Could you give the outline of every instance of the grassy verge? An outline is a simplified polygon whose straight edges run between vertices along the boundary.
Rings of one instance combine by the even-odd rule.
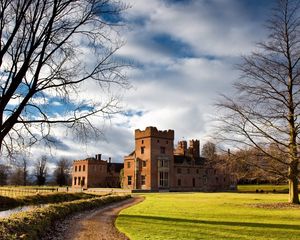
[[[189,240],[196,239],[212,239],[216,240],[223,239],[265,240],[269,239],[278,240],[286,239],[293,240],[300,239],[300,206],[286,204],[287,198],[287,194],[254,194],[232,193],[161,193],[159,194],[147,194],[144,202],[122,211],[118,217],[116,223],[119,230],[125,233],[131,240],[156,239],[168,240],[171,239]]]
[[[8,197],[0,196],[0,210],[3,210],[19,206],[28,205],[36,205],[41,204],[56,203],[68,201],[72,201],[81,199],[85,199],[94,198],[95,196],[96,195],[81,193],[51,193],[47,194],[39,195],[39,194],[23,197],[12,198]]]
[[[85,199],[77,200],[70,202],[66,202],[57,204],[53,204],[47,207],[15,214],[9,218],[5,219],[0,219],[0,240],[7,240],[18,239],[31,240],[40,239],[43,234],[45,229],[50,226],[56,221],[63,219],[68,215],[80,211],[88,210],[96,208],[106,204],[114,202],[123,200],[130,197],[128,196],[106,196],[104,197],[98,197],[90,199]]]
[[[289,189],[287,184],[279,185],[275,185],[261,184],[255,185],[256,184],[252,185],[238,185],[238,192],[247,192],[251,193],[255,192],[260,193],[266,192],[279,193],[288,193]]]

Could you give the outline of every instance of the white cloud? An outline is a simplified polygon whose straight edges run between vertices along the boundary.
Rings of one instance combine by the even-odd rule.
[[[112,95],[116,94],[122,98],[125,109],[132,109],[137,112],[141,111],[143,113],[130,115],[119,114],[115,115],[103,125],[103,118],[92,118],[92,120],[99,128],[103,129],[104,136],[96,140],[91,140],[87,145],[74,141],[73,134],[67,135],[64,129],[58,128],[53,129],[55,136],[60,139],[68,146],[69,150],[58,149],[54,150],[56,155],[67,155],[74,159],[83,158],[99,153],[122,162],[122,156],[126,155],[132,151],[134,143],[134,129],[143,129],[148,126],[155,126],[161,129],[175,129],[176,140],[183,138],[187,139],[196,138],[203,140],[207,139],[212,132],[211,118],[217,115],[213,106],[220,93],[228,93],[232,91],[231,84],[238,76],[238,72],[234,71],[233,65],[239,61],[239,56],[244,53],[249,53],[254,47],[254,43],[264,35],[263,28],[260,28],[261,21],[252,19],[239,1],[223,1],[219,0],[203,1],[186,1],[186,4],[176,4],[161,0],[130,0],[132,7],[124,14],[125,22],[132,24],[123,33],[128,43],[117,52],[117,56],[128,59],[134,63],[136,67],[127,71],[129,79],[134,87],[126,92],[116,87],[111,87],[109,92],[102,91],[94,81],[88,81],[81,87],[79,96],[74,97],[74,101],[85,100],[107,101]],[[161,43],[152,39],[159,35],[166,36],[170,39],[178,42],[178,49],[168,48],[168,42]],[[187,54],[181,54],[179,50],[187,50]],[[88,63],[93,65],[93,59],[89,58]],[[89,53],[89,49],[83,48],[84,52]],[[41,152],[38,146],[35,150]]]

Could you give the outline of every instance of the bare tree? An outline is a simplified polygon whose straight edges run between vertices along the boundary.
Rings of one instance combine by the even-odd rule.
[[[42,157],[37,159],[34,166],[35,170],[35,174],[37,185],[39,185],[40,186],[45,184],[46,182],[47,170],[48,172],[47,164],[47,160],[48,162],[47,156],[42,156]]]
[[[27,164],[28,160],[26,157],[22,157],[22,158],[18,160],[13,162],[11,173],[9,177],[9,180],[11,184],[16,185],[21,185],[25,186],[27,185],[28,175],[28,168]]]
[[[211,160],[211,161],[215,159],[217,155],[216,154],[216,145],[214,143],[210,142],[206,142],[203,146],[202,148],[201,155],[203,157],[207,159],[207,160]]]
[[[263,158],[277,164],[267,164],[264,169],[269,172],[283,177],[289,181],[289,202],[299,204],[298,188],[299,166],[299,155],[298,151],[299,137],[300,90],[300,32],[299,1],[289,0],[279,0],[271,18],[268,22],[269,35],[266,41],[258,44],[258,49],[250,55],[243,58],[243,62],[238,66],[242,74],[240,80],[236,82],[234,86],[237,91],[236,96],[232,98],[225,96],[219,106],[223,108],[225,113],[221,120],[222,124],[222,139],[235,143],[235,147],[249,148],[255,148]],[[287,170],[281,171],[283,167]],[[276,152],[271,150],[276,148]],[[279,150],[281,154],[277,154]]]
[[[1,0],[0,5],[0,151],[11,154],[17,144],[21,147],[31,145],[42,139],[47,139],[50,134],[51,125],[62,124],[74,130],[86,133],[87,128],[97,132],[91,120],[92,116],[102,117],[119,111],[117,98],[109,95],[111,85],[123,87],[127,86],[127,82],[121,70],[125,66],[120,64],[112,58],[114,54],[122,44],[117,31],[113,31],[117,25],[116,18],[126,6],[119,1],[109,0]],[[96,82],[99,87],[99,97],[85,100],[82,94],[83,82]],[[64,105],[64,112],[59,114],[51,104],[52,100]]]
[[[0,186],[7,185],[8,176],[9,174],[9,169],[10,171],[9,167],[3,164],[0,164]]]
[[[221,156],[223,168],[227,169],[231,174],[233,176],[236,183],[258,183],[262,182],[275,183],[282,183],[282,177],[274,174],[269,171],[265,171],[269,168],[276,168],[278,171],[280,168],[283,173],[287,170],[283,166],[278,164],[270,159],[264,155],[263,156],[259,150],[258,152],[256,148],[251,148],[247,149],[241,149],[233,152],[229,151]]]
[[[70,179],[71,171],[71,163],[69,160],[65,159],[60,159],[57,163],[56,170],[55,168],[54,175],[56,183],[60,186],[68,185],[69,179]]]

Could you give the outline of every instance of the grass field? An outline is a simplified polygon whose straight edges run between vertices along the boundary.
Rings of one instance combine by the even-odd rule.
[[[281,185],[276,185],[264,184],[260,184],[258,185],[238,185],[237,189],[239,193],[240,192],[256,192],[256,190],[261,191],[261,190],[265,192],[277,192],[288,193],[288,186],[287,184]]]
[[[129,236],[131,240],[154,239],[175,239],[179,240],[188,239],[245,239],[249,240],[268,239],[286,239],[291,240],[296,239],[300,239],[300,207],[295,207],[284,204],[287,200],[287,194],[254,194],[232,193],[160,193],[158,194],[145,194],[145,201],[137,205],[122,211],[117,219],[116,224],[120,231],[124,232]]]

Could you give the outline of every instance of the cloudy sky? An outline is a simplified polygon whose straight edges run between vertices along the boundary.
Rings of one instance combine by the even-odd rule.
[[[105,134],[100,138],[85,144],[76,141],[62,130],[58,132],[59,145],[51,151],[54,157],[68,156],[72,159],[82,159],[101,152],[106,157],[111,156],[115,162],[122,162],[123,156],[128,154],[134,149],[134,129],[144,129],[148,126],[155,126],[160,130],[175,129],[175,143],[181,139],[200,139],[202,145],[208,140],[213,128],[212,120],[218,115],[213,105],[217,100],[220,93],[230,94],[233,90],[231,84],[240,74],[233,68],[240,60],[241,55],[248,54],[255,49],[255,44],[267,36],[264,24],[274,3],[273,0],[166,0],[131,0],[126,2],[132,6],[122,14],[122,20],[126,25],[120,33],[126,44],[117,53],[117,57],[130,62],[133,67],[127,70],[128,79],[132,87],[121,95],[124,112],[114,116],[103,124],[103,119],[95,119]],[[42,153],[43,149],[37,146],[33,150],[37,153]]]

